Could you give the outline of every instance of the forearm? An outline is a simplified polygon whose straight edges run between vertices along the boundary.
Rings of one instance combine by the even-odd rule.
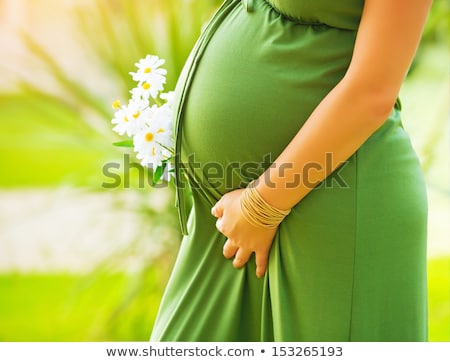
[[[388,116],[395,100],[391,102],[376,94],[370,94],[355,87],[350,87],[344,79],[325,97],[293,139],[272,165],[259,179],[257,190],[268,203],[280,209],[289,209],[305,197],[309,192],[355,152],[373,132],[381,126]]]
[[[267,171],[261,175],[257,188],[258,192],[269,204],[280,209],[289,209],[301,200],[318,184],[343,162],[348,159],[387,118],[395,101],[404,77],[415,54],[432,0],[366,0],[351,62],[345,76],[317,107],[286,148]]]

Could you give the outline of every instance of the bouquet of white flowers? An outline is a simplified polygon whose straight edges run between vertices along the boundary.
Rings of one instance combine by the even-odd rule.
[[[148,55],[136,64],[137,72],[129,72],[138,85],[130,91],[132,96],[127,105],[122,105],[120,101],[114,101],[113,106],[116,111],[112,120],[113,130],[122,136],[126,134],[130,139],[113,144],[122,147],[133,147],[137,157],[143,166],[153,169],[153,182],[157,183],[164,175],[169,180],[170,173],[173,172],[172,162],[174,151],[174,141],[172,135],[172,108],[173,92],[163,93],[167,71],[161,67],[165,61],[154,55]]]

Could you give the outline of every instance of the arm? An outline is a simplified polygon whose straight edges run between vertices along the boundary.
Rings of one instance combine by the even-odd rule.
[[[376,129],[382,125],[389,115],[395,102],[405,75],[416,51],[430,5],[432,0],[366,0],[359,30],[357,36],[352,60],[345,76],[331,92],[326,96],[283,152],[275,161],[275,165],[286,163],[293,166],[285,170],[282,178],[278,167],[269,168],[260,178],[258,190],[262,197],[270,204],[281,209],[288,209],[296,204],[312,190],[308,182],[301,182],[299,186],[294,188],[286,188],[285,184],[294,179],[294,175],[300,175],[305,164],[314,162],[323,166],[315,175],[316,185],[326,178],[325,154],[331,152],[333,161],[332,168],[328,167],[328,171],[333,170],[352,155]],[[264,180],[271,180],[270,188]]]
[[[309,182],[302,182],[294,189],[285,186],[301,174],[305,165],[313,162],[323,166],[314,177],[317,185],[329,175],[325,172],[333,170],[352,155],[384,122],[390,113],[394,104],[403,80],[416,51],[432,0],[366,0],[351,62],[347,72],[343,78],[315,109],[303,126],[269,169],[260,177],[257,189],[261,196],[270,204],[280,209],[289,209],[303,199],[312,189]],[[274,234],[272,230],[259,230],[245,221],[240,211],[239,202],[243,190],[236,190],[226,194],[211,211],[218,218],[217,227],[228,239],[224,247],[224,255],[228,258],[235,256],[234,267],[242,267],[254,251],[256,255],[257,275],[262,276],[265,272],[268,255]],[[327,168],[324,163],[327,152],[333,154],[333,166]],[[284,164],[290,164],[289,168],[280,173],[280,167]],[[266,180],[270,180],[270,187]]]

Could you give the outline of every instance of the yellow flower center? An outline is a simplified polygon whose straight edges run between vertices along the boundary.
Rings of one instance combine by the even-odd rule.
[[[124,117],[124,122],[129,122],[129,121],[128,117]]]
[[[152,70],[152,68],[151,67],[147,67],[144,71],[144,73],[148,73],[147,74],[151,72]]]
[[[145,82],[144,82],[142,86],[144,89],[145,90],[146,90],[150,89],[151,85],[149,83]]]
[[[112,105],[112,108],[115,109],[119,109],[121,105],[120,100],[115,100]]]
[[[142,113],[138,110],[137,112],[133,114],[133,118],[138,119],[141,114]]]
[[[154,138],[154,134],[150,132],[148,132],[145,136],[146,143],[147,142],[151,142]]]
[[[165,131],[163,130],[165,129],[161,128],[156,132],[158,133],[162,133]]]
[[[156,150],[154,146],[152,149],[152,156],[155,156],[156,154]]]

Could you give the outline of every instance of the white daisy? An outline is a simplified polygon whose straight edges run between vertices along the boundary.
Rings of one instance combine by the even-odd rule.
[[[134,80],[140,83],[145,82],[152,83],[153,78],[161,78],[165,80],[165,77],[167,73],[166,69],[160,68],[160,66],[164,64],[166,60],[161,59],[157,56],[153,55],[148,55],[137,63],[134,63],[139,70],[136,72],[130,72]]]
[[[138,82],[138,86],[132,90],[132,94],[136,93],[141,95],[143,99],[150,97],[156,98],[159,92],[163,90],[163,87],[166,82],[167,70],[159,67],[166,61],[154,55],[147,55],[146,58],[141,59],[136,65],[139,71],[135,72],[130,72],[134,80]]]
[[[162,161],[171,157],[171,152],[164,146],[170,138],[170,130],[163,128],[156,122],[151,122],[142,129],[142,130],[135,135],[133,139],[134,143],[134,151],[137,152],[137,158],[141,160],[141,164],[154,170],[158,167],[162,165]]]
[[[173,109],[174,101],[174,97],[175,93],[174,91],[170,91],[170,92],[160,94],[160,98],[166,101],[165,105],[166,105],[171,109]]]
[[[168,108],[164,106],[160,107],[154,106],[151,109],[151,116],[149,117],[145,127],[134,136],[134,149],[137,154],[137,158],[140,159],[143,165],[155,169],[162,164],[162,161],[167,159],[172,156],[173,143],[171,125],[171,114],[167,112]]]
[[[125,133],[129,136],[132,136],[144,128],[145,125],[151,114],[151,112],[148,106],[148,101],[144,100],[138,100],[132,99],[127,106],[122,106],[115,114],[112,123],[117,125],[112,129],[120,135],[124,135]]]
[[[155,99],[158,97],[159,92],[161,92],[164,88],[164,83],[159,81],[154,81],[151,83],[146,82],[140,83],[136,86],[138,87],[133,88],[130,92],[132,95],[132,97],[139,98],[147,99],[151,97]]]
[[[172,121],[174,98],[174,92],[162,93],[166,80],[167,71],[161,67],[165,61],[156,56],[149,55],[135,64],[139,70],[130,73],[134,80],[138,82],[137,86],[129,92],[132,96],[127,106],[122,106],[118,100],[113,103],[113,107],[116,111],[112,123],[116,126],[112,129],[121,135],[125,134],[133,138],[134,150],[137,154],[136,156],[144,166],[151,168],[155,171],[165,163],[166,167],[162,175],[158,174],[158,178],[169,180],[171,175],[170,171],[174,168],[171,162],[174,151],[174,141],[172,135]],[[150,97],[156,101],[150,106]]]
[[[114,117],[111,122],[116,125],[113,129],[113,131],[117,132],[119,135],[123,135],[128,132],[127,131],[129,120],[127,116],[127,111],[126,107],[121,107],[120,109],[115,112]]]

